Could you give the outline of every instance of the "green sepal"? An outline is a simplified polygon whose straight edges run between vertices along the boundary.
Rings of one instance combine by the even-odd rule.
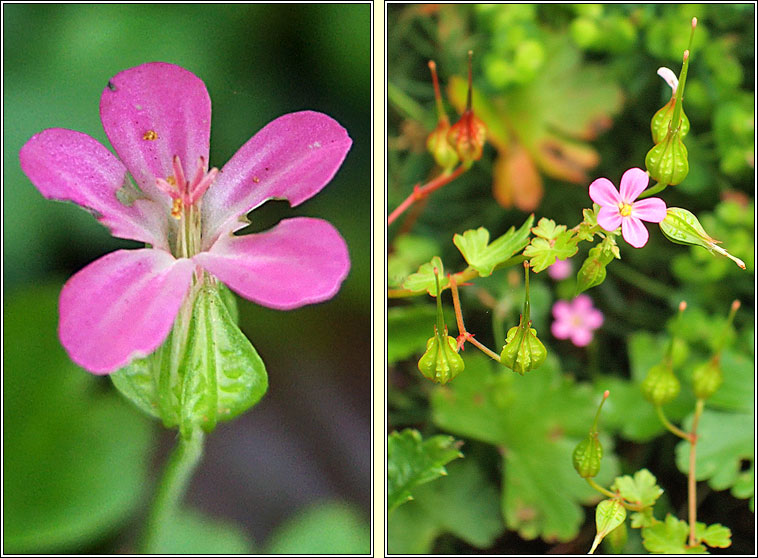
[[[593,553],[599,543],[610,533],[625,523],[626,515],[626,510],[620,500],[614,498],[601,501],[597,506],[595,516],[597,533],[594,540],[590,553]]]
[[[645,162],[647,170],[652,179],[660,183],[668,185],[675,185],[681,183],[686,177],[689,171],[688,152],[682,141],[679,133],[669,133],[664,141],[655,145],[646,155]]]
[[[531,321],[524,325],[522,316],[521,323],[517,326],[511,327],[506,336],[505,344],[500,355],[500,362],[509,368],[522,375],[526,372],[540,367],[544,362],[547,356],[546,348],[538,338],[536,330],[530,327]]]
[[[464,361],[457,351],[457,345],[456,340],[446,334],[440,335],[437,331],[436,334],[428,340],[426,350],[418,362],[418,368],[425,377],[433,381],[444,385],[449,381],[456,377],[464,368]]]
[[[575,448],[572,455],[572,462],[575,469],[582,478],[591,478],[596,476],[599,472],[603,454],[603,449],[598,437],[598,432],[592,430],[586,438],[579,442]]]
[[[674,374],[670,366],[665,364],[659,364],[650,368],[645,378],[641,384],[641,388],[643,395],[647,400],[655,405],[663,405],[675,399],[679,394],[681,387],[680,381]]]
[[[459,158],[458,154],[452,145],[448,142],[447,137],[450,127],[449,122],[444,118],[430,134],[427,139],[426,145],[427,149],[433,156],[437,165],[446,170],[450,170],[459,162]]]
[[[267,390],[267,377],[264,364],[252,345],[235,323],[227,301],[234,301],[233,295],[219,290],[218,285],[207,283],[194,289],[181,309],[171,332],[162,346],[149,356],[135,361],[111,375],[114,386],[146,413],[161,419],[167,428],[178,427],[185,437],[197,426],[212,432],[217,422],[234,418],[258,402]]]

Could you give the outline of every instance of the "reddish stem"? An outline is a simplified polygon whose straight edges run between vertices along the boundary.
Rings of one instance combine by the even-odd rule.
[[[389,216],[387,224],[390,225],[406,210],[416,201],[423,199],[438,189],[452,181],[468,169],[465,165],[461,165],[450,174],[443,174],[439,176],[422,186],[415,185],[413,191]]]

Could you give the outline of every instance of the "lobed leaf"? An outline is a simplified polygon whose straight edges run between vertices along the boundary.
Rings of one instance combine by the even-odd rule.
[[[454,459],[462,456],[458,449],[458,445],[453,438],[449,436],[439,435],[423,440],[419,432],[413,429],[406,429],[400,432],[394,432],[389,435],[387,445],[387,478],[388,488],[387,498],[388,512],[412,498],[411,490],[418,485],[429,482],[447,474],[444,465]]]
[[[470,266],[476,270],[480,276],[485,277],[491,275],[496,266],[505,262],[527,245],[531,226],[534,218],[532,214],[517,231],[513,226],[503,235],[489,244],[489,231],[483,227],[475,230],[469,230],[455,235],[453,241]]]
[[[432,296],[437,296],[437,288],[434,270],[436,268],[439,274],[440,290],[449,285],[449,280],[444,273],[444,268],[441,260],[438,256],[434,256],[430,262],[425,263],[420,266],[417,272],[412,274],[406,278],[402,285],[404,289],[414,292],[419,292],[426,291]]]

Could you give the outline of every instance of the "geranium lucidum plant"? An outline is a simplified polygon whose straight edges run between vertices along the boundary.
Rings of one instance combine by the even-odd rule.
[[[145,242],[149,248],[116,251],[83,268],[66,283],[60,298],[60,339],[74,362],[94,373],[109,373],[129,363],[134,357],[148,355],[164,342],[193,282],[201,282],[207,271],[239,294],[264,306],[286,310],[333,297],[350,268],[346,244],[334,227],[323,220],[304,218],[285,219],[270,231],[241,237],[231,234],[245,225],[244,215],[270,198],[286,198],[294,207],[320,191],[335,175],[352,143],[345,129],[327,115],[308,111],[289,114],[274,120],[250,139],[221,170],[208,169],[211,105],[204,83],[189,71],[168,63],[149,63],[123,71],[110,80],[101,97],[100,111],[104,129],[119,157],[114,157],[104,146],[86,134],[56,127],[34,135],[19,152],[22,169],[46,198],[72,201],[92,211],[114,236]],[[131,187],[127,172],[136,180],[138,192]]]
[[[176,452],[169,461],[147,527],[144,548],[150,553],[170,551],[160,543],[202,452],[203,431],[212,431],[218,421],[233,418],[259,401],[268,387],[263,361],[235,323],[236,305],[221,282],[242,296],[264,306],[286,310],[334,297],[351,266],[346,243],[331,223],[318,219],[301,217],[283,220],[269,231],[245,235],[233,234],[246,225],[245,214],[270,198],[285,199],[294,207],[318,193],[336,174],[352,143],[345,129],[329,116],[308,110],[278,117],[253,136],[220,171],[208,165],[211,106],[205,84],[189,71],[168,63],[148,63],[119,73],[109,81],[101,96],[100,111],[104,129],[119,158],[89,135],[55,127],[36,134],[20,150],[21,169],[46,198],[71,201],[91,211],[115,236],[146,243],[146,248],[114,251],[85,267],[65,283],[59,300],[59,337],[73,361],[94,374],[110,374],[116,387],[145,412],[161,419],[166,427],[178,427],[181,434]]]

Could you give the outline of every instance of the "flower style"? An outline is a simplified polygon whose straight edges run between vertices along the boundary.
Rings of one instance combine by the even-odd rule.
[[[300,217],[283,220],[269,231],[241,236],[232,234],[246,225],[245,214],[271,198],[286,199],[295,207],[320,191],[333,178],[353,143],[344,128],[325,114],[309,111],[290,113],[273,120],[245,143],[222,169],[208,169],[211,104],[205,85],[197,76],[178,66],[157,61],[122,71],[109,81],[101,96],[100,113],[104,129],[119,158],[90,136],[73,130],[49,128],[33,136],[19,151],[22,169],[45,198],[71,201],[91,211],[114,236],[147,243],[147,248],[115,251],[84,267],[66,282],[59,299],[59,338],[74,362],[97,375],[121,369],[134,358],[150,354],[164,342],[191,287],[210,274],[242,296],[264,306],[285,310],[329,299],[338,291],[351,266],[346,243],[334,227],[324,220]]]
[[[620,194],[608,178],[599,178],[592,182],[589,187],[590,198],[602,207],[597,216],[598,224],[607,231],[615,231],[621,225],[623,239],[635,248],[640,248],[648,242],[649,234],[642,221],[660,223],[666,216],[666,206],[664,201],[659,198],[652,198],[635,201],[648,185],[649,178],[646,172],[638,168],[631,168],[624,172],[621,180]]]
[[[551,332],[557,339],[570,339],[573,344],[579,347],[587,346],[593,338],[593,331],[601,326],[603,322],[603,314],[593,306],[591,298],[585,294],[580,294],[571,302],[560,300],[553,305],[552,314],[555,319],[551,326]]]

